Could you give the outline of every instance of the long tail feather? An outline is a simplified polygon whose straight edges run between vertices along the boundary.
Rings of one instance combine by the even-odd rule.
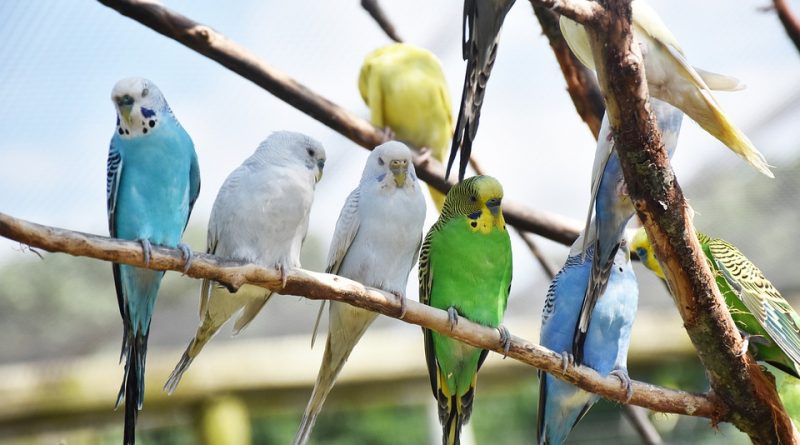
[[[144,396],[144,376],[148,335],[133,335],[126,329],[124,344],[127,350],[123,353],[126,357],[125,373],[116,404],[117,408],[124,397],[125,404],[124,445],[133,445],[135,441],[135,430],[138,417],[138,411],[142,409]]]

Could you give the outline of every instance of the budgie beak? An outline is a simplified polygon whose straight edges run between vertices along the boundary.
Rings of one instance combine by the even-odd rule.
[[[317,182],[318,182],[322,179],[325,162],[325,160],[321,159],[317,161],[318,172],[316,176],[315,175],[316,181]]]
[[[390,170],[393,174],[396,185],[400,188],[404,187],[407,178],[408,168],[408,160],[392,160],[390,163]]]
[[[126,126],[130,127],[132,126],[131,119],[131,113],[133,106],[134,101],[132,97],[126,94],[124,96],[116,98],[115,101],[117,105],[121,119],[125,122]]]
[[[501,199],[496,198],[492,198],[487,201],[486,204],[487,207],[493,216],[497,216],[500,210],[501,206]]]

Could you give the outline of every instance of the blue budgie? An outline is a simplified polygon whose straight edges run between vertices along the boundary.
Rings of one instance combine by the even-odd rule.
[[[616,251],[605,294],[598,302],[592,313],[592,320],[585,338],[583,364],[592,368],[602,375],[616,374],[631,396],[631,383],[627,373],[627,355],[632,325],[637,307],[638,287],[630,262],[627,245],[623,240]],[[588,251],[582,251],[583,234],[573,245],[566,263],[551,283],[543,311],[540,343],[549,349],[562,354],[565,368],[573,362],[571,352],[575,325],[577,321],[583,293],[590,274],[594,245],[589,243]],[[540,373],[540,388],[537,427],[538,445],[557,445],[563,443],[576,424],[600,397],[559,380],[546,373]],[[594,229],[590,227],[589,236],[591,243]]]
[[[192,141],[175,117],[157,86],[148,80],[139,77],[120,80],[114,87],[111,96],[117,110],[117,120],[115,133],[111,140],[107,169],[107,204],[110,233],[112,237],[139,241],[142,245],[146,265],[150,258],[151,244],[180,248],[184,253],[187,270],[191,261],[191,250],[180,241],[200,188],[199,166]],[[117,400],[117,406],[125,398],[125,419],[124,444],[135,444],[135,428],[138,412],[143,406],[145,361],[152,312],[164,272],[114,264],[113,273],[120,312],[123,320],[124,332],[121,356],[126,357],[125,374]]]
[[[411,151],[401,142],[389,141],[375,148],[368,158],[359,184],[349,195],[339,215],[328,256],[326,272],[340,275],[394,294],[403,301],[409,274],[416,261],[422,240],[422,230],[426,212],[425,200],[412,163]],[[305,444],[309,440],[316,418],[352,350],[378,314],[342,302],[330,301],[329,331],[322,362],[314,389],[305,411],[302,422],[294,440],[294,444]],[[326,306],[324,301],[320,311]]]
[[[321,179],[326,158],[325,150],[318,141],[299,133],[284,131],[274,133],[261,143],[255,152],[230,174],[219,191],[213,206],[208,226],[207,251],[218,256],[239,260],[279,269],[283,277],[286,270],[300,266],[300,251],[307,232],[316,183]],[[205,345],[230,318],[242,311],[234,326],[234,333],[238,333],[256,316],[273,293],[259,286],[245,285],[232,293],[224,285],[205,279],[201,288],[200,303],[201,322],[194,336],[163,388],[170,393],[174,392],[184,373]]]
[[[579,363],[583,362],[584,341],[594,306],[602,295],[608,282],[615,256],[626,226],[634,213],[634,208],[628,195],[618,156],[614,147],[611,131],[607,116],[604,116],[598,140],[592,179],[592,198],[585,233],[589,233],[589,223],[594,208],[595,217],[593,234],[595,234],[591,274],[585,292],[576,329],[572,352]],[[670,158],[676,149],[683,116],[681,111],[665,102],[651,97],[651,107],[662,135],[662,139]],[[581,248],[586,252],[586,245]],[[592,241],[587,238],[584,242]]]

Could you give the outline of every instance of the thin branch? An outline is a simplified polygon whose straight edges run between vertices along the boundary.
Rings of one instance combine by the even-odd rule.
[[[672,170],[657,127],[650,110],[642,57],[631,30],[631,0],[603,0],[608,16],[594,21],[587,27],[601,87],[605,93],[608,114],[628,190],[662,264],[687,331],[705,367],[715,394],[726,401],[731,410],[730,420],[756,443],[797,443],[797,433],[783,407],[774,387],[749,354],[740,354],[742,342],[722,299],[696,237],[682,192]]]
[[[398,35],[393,25],[384,12],[377,0],[361,0],[361,5],[377,23],[389,38],[398,43],[402,43],[403,39]]]
[[[302,296],[311,299],[327,299],[340,301],[395,318],[399,316],[401,308],[394,295],[369,287],[339,276],[296,269],[287,272],[286,285],[282,285],[280,273],[276,270],[245,263],[227,260],[207,254],[195,253],[193,261],[186,275],[195,278],[208,278],[238,288],[245,284],[260,286],[282,294]],[[0,236],[49,251],[145,267],[141,245],[134,241],[127,241],[35,224],[0,213]],[[512,335],[509,357],[542,370],[586,390],[616,401],[624,401],[627,393],[615,376],[602,377],[590,368],[582,366],[569,367],[563,372],[561,355]],[[724,419],[727,408],[713,397],[664,388],[640,382],[633,382],[633,398],[628,402],[658,411],[706,417],[718,420]],[[463,317],[451,331],[447,312],[410,300],[405,300],[406,312],[403,321],[425,327],[477,347],[503,353],[498,330],[473,323]],[[148,269],[182,271],[184,263],[181,250],[153,246]]]
[[[260,59],[250,51],[208,27],[195,22],[157,3],[145,0],[98,0],[99,2],[204,55],[263,88],[277,97],[367,149],[371,149],[384,142],[384,134],[369,123],[314,92]],[[555,215],[531,209],[509,200],[504,200],[504,212],[508,223],[518,229],[535,233],[568,246],[576,239],[581,228],[580,224]],[[445,194],[453,183],[445,180],[443,166],[432,157],[424,161],[415,158],[415,167],[419,178]]]
[[[602,96],[593,71],[582,64],[572,52],[561,33],[558,15],[551,10],[537,4],[534,0],[529,0],[542,28],[543,34],[547,37],[567,84],[567,90],[579,116],[588,126],[596,140],[599,133],[605,108]]]
[[[788,36],[794,44],[796,48],[800,51],[800,21],[792,12],[786,0],[773,0],[773,4],[779,18]]]

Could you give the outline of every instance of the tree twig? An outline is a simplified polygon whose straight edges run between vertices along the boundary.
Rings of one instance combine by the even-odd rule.
[[[260,59],[250,51],[208,27],[193,21],[157,3],[145,0],[97,0],[101,3],[206,56],[265,89],[277,97],[367,149],[371,149],[384,142],[384,134],[369,123],[316,93]],[[504,200],[504,213],[509,224],[521,230],[532,232],[557,242],[569,245],[576,239],[581,228],[580,224],[555,215],[531,209],[509,200]],[[453,183],[445,180],[443,166],[432,157],[424,161],[415,158],[415,167],[419,178],[445,194]]]
[[[687,331],[705,367],[715,394],[726,401],[731,410],[730,421],[758,444],[797,444],[797,433],[783,407],[774,387],[749,354],[740,354],[742,342],[716,286],[715,281],[696,238],[683,195],[672,170],[657,127],[650,110],[642,56],[632,34],[630,0],[602,0],[606,16],[592,20],[587,28],[601,87],[605,93],[608,114],[629,194],[661,261]]]
[[[361,5],[377,23],[389,38],[396,42],[401,43],[403,41],[396,31],[395,28],[384,12],[377,0],[361,0]]]
[[[547,38],[561,69],[567,85],[567,90],[579,116],[588,126],[596,140],[599,133],[605,108],[601,93],[593,72],[582,64],[572,52],[561,33],[558,16],[551,10],[537,4],[534,0],[530,0],[535,14],[542,28],[543,33]]]
[[[207,278],[225,283],[235,288],[248,284],[260,286],[282,294],[297,295],[312,299],[328,299],[340,301],[396,318],[401,313],[401,307],[394,295],[368,287],[342,277],[299,269],[286,272],[286,286],[282,285],[280,272],[256,265],[227,260],[207,254],[195,253],[193,261],[186,275],[195,278]],[[0,213],[0,236],[49,251],[145,267],[141,245],[134,241],[127,241],[35,224]],[[573,366],[562,372],[562,356],[518,337],[512,335],[509,357],[542,370],[591,392],[616,401],[625,401],[626,391],[615,376],[602,377],[589,367]],[[640,382],[633,382],[633,398],[628,402],[658,411],[713,418],[717,420],[724,419],[727,408],[713,397],[664,388]],[[503,353],[498,331],[463,319],[451,330],[447,312],[410,300],[405,300],[406,312],[403,321],[425,327],[477,347]],[[182,271],[184,263],[181,251],[153,245],[148,269]]]
[[[792,12],[786,0],[773,0],[773,6],[789,38],[794,44],[798,51],[800,51],[800,21]]]

